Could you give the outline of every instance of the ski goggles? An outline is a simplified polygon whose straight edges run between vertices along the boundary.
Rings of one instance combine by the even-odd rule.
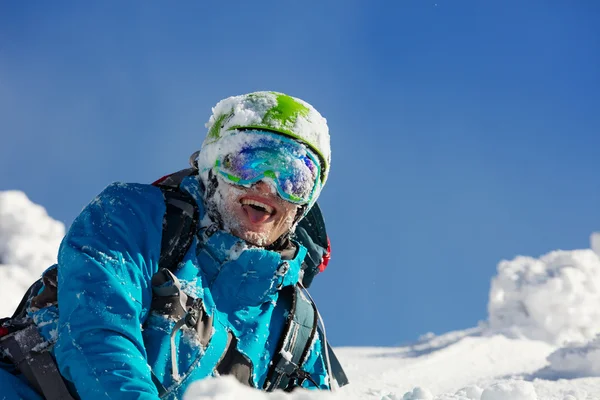
[[[317,157],[305,146],[294,140],[272,132],[260,130],[246,130],[238,132],[231,136],[231,141],[226,153],[222,156],[218,157],[215,164],[216,171],[229,182],[238,185],[249,186],[261,180],[267,179],[274,182],[279,196],[285,200],[297,204],[307,204],[312,201],[320,184],[321,168]]]

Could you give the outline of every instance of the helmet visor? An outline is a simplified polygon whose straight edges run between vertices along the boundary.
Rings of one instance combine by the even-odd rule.
[[[315,155],[305,146],[295,140],[267,131],[257,130],[239,131],[223,156],[217,158],[215,166],[220,175],[233,184],[248,186],[262,180],[270,180],[275,183],[278,193],[283,199],[296,204],[307,204],[311,201],[320,182],[320,166]]]

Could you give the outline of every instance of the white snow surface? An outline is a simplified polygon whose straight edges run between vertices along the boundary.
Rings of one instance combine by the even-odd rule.
[[[231,377],[208,379],[194,383],[186,395],[186,400],[203,399],[296,400],[315,399],[445,400],[600,400],[600,335],[599,317],[592,306],[598,299],[600,264],[597,253],[589,250],[554,251],[539,258],[521,257],[499,263],[497,276],[493,278],[489,304],[489,320],[481,322],[478,327],[437,335],[428,333],[412,344],[400,347],[343,347],[335,349],[352,383],[332,394],[300,390],[290,394],[281,392],[267,394],[241,385]],[[56,251],[64,233],[64,226],[48,216],[43,208],[30,202],[21,191],[0,192],[0,316],[11,314],[23,293],[45,268],[55,262]],[[592,236],[592,247],[598,252],[600,234]],[[578,341],[564,345],[564,341]]]
[[[578,377],[600,377],[600,335],[586,343],[573,343],[557,350],[548,356],[549,366],[545,372],[547,376]]]

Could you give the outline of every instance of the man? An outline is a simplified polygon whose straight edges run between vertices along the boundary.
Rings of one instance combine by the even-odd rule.
[[[224,99],[216,105],[207,125],[208,132],[200,151],[192,157],[193,168],[166,177],[152,185],[115,183],[109,186],[80,213],[61,244],[57,263],[44,274],[43,287],[32,290],[25,306],[25,319],[32,320],[43,341],[36,348],[48,346],[70,394],[85,399],[141,399],[180,398],[192,381],[229,373],[245,384],[267,390],[298,387],[329,389],[336,384],[330,373],[330,356],[323,336],[311,322],[296,322],[297,310],[306,299],[303,293],[290,296],[302,281],[307,259],[318,254],[327,260],[328,252],[309,239],[300,243],[294,234],[300,221],[311,212],[328,176],[330,159],[329,133],[326,121],[309,103],[278,92],[258,92]],[[0,387],[8,388],[7,398],[41,399],[31,387],[43,388],[46,378],[36,374],[37,362],[21,363],[24,374],[30,367],[28,382],[21,374],[9,375],[10,368],[0,369]],[[311,334],[300,357],[293,358],[294,346],[303,323]],[[45,397],[63,397],[52,384]],[[19,353],[25,346],[18,339],[12,342]],[[11,326],[7,320],[4,330],[8,333]],[[298,329],[291,334],[290,323]]]

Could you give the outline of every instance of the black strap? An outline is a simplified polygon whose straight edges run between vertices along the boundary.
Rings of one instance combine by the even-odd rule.
[[[268,392],[278,388],[288,390],[298,385],[297,378],[306,375],[302,369],[302,365],[305,361],[316,333],[317,323],[317,313],[314,304],[305,297],[298,286],[288,286],[281,290],[278,301],[282,301],[285,307],[290,303],[289,312],[285,328],[275,352],[269,372],[263,388]]]
[[[161,252],[159,260],[159,269],[164,268],[174,272],[185,255],[193,241],[195,231],[197,228],[199,212],[194,200],[190,195],[179,190],[175,190],[164,186],[159,186],[165,199],[166,210],[163,221],[163,229],[161,243]]]
[[[231,331],[228,334],[226,349],[215,369],[219,375],[231,375],[237,379],[241,383],[248,386],[252,386],[253,365],[249,359],[237,349],[238,340]]]
[[[45,342],[39,333],[37,326],[31,324],[26,328],[5,337],[0,340],[0,349],[4,349],[8,351],[10,359],[19,370],[27,379],[32,386],[47,400],[73,400],[51,354],[43,346]]]

